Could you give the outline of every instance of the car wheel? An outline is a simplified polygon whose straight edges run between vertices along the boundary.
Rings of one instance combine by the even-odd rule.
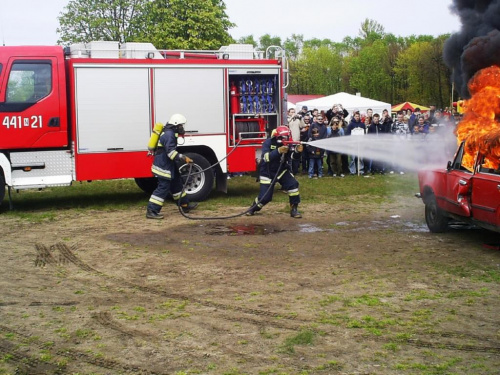
[[[135,178],[135,181],[138,187],[146,193],[151,195],[156,188],[158,184],[158,181],[156,177],[151,177],[147,178]]]
[[[5,183],[5,178],[3,174],[1,168],[0,171],[0,204],[2,203],[5,197],[6,186]]]
[[[449,219],[444,215],[442,210],[438,207],[436,199],[434,195],[430,196],[425,204],[425,217],[427,225],[430,231],[434,233],[441,233],[446,231],[448,224]]]
[[[186,184],[185,191],[187,194],[190,201],[202,201],[208,198],[209,195],[212,190],[214,182],[214,174],[213,169],[208,169],[211,165],[204,156],[196,153],[185,153],[185,156],[187,156],[193,160],[191,171],[191,175],[188,176],[190,170],[190,166],[184,163],[178,167],[182,177],[183,186]],[[188,182],[186,183],[186,178],[189,178]]]

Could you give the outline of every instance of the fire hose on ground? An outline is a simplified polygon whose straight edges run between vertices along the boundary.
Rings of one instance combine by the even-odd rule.
[[[237,214],[225,216],[213,217],[193,217],[188,215],[182,210],[181,203],[181,199],[179,199],[177,203],[178,209],[181,215],[188,219],[193,220],[218,220],[229,219],[239,217],[245,215],[252,210],[249,208],[244,211]],[[203,170],[192,173],[193,164],[189,162],[189,168],[188,173],[181,192],[181,198],[184,193],[190,178],[195,175],[203,173],[213,168],[218,165],[223,161],[233,152],[234,152],[239,145],[241,140],[236,143],[234,148],[222,159],[216,163]],[[283,145],[290,146],[307,145],[309,142],[297,141],[287,141],[283,140],[282,143]],[[279,168],[278,171],[272,179],[268,189],[263,197],[267,195],[271,188],[274,188],[277,178],[281,171]],[[284,163],[286,154],[282,154],[280,164]],[[259,200],[256,203],[258,204],[262,202]]]

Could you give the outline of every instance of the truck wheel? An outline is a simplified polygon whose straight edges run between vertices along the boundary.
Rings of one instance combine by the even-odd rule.
[[[2,203],[5,196],[6,185],[5,184],[5,179],[0,169],[0,204]]]
[[[135,181],[138,187],[146,193],[151,195],[156,188],[158,184],[158,181],[156,177],[152,177],[148,178],[135,178]]]
[[[209,195],[212,190],[214,182],[214,174],[213,169],[206,169],[210,167],[210,164],[205,157],[196,153],[185,153],[185,155],[192,159],[193,163],[188,182],[185,188],[185,192],[188,194],[188,198],[193,201],[202,201],[208,198]],[[182,177],[183,185],[185,184],[188,177],[189,170],[190,168],[188,164],[182,164],[179,168]],[[207,170],[201,173],[196,173],[202,171]]]
[[[427,225],[430,231],[434,233],[441,233],[446,231],[448,224],[449,219],[445,216],[443,214],[442,210],[438,207],[435,196],[433,194],[427,201],[425,204],[425,217]]]

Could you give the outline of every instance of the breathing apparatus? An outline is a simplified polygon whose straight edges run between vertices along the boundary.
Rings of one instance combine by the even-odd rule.
[[[159,138],[164,131],[168,129],[172,129],[177,137],[185,138],[184,137],[185,132],[184,125],[187,121],[183,115],[179,114],[173,114],[165,126],[159,122],[154,125],[150,139],[148,143],[148,155],[151,156],[155,155],[158,147]]]

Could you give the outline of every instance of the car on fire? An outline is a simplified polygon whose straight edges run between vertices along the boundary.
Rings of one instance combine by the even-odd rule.
[[[425,217],[428,228],[431,232],[438,233],[446,231],[451,220],[472,224],[496,232],[500,232],[500,168],[491,168],[491,164],[480,152],[476,153],[472,169],[466,168],[463,163],[465,154],[465,143],[461,142],[453,161],[449,161],[446,169],[422,170],[418,173],[420,192],[417,196],[422,198],[425,208]]]

